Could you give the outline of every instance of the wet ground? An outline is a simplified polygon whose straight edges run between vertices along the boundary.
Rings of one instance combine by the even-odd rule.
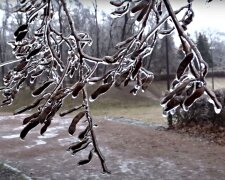
[[[111,118],[97,118],[98,129],[96,127],[96,133],[100,148],[105,156],[108,167],[113,173],[110,175],[105,175],[101,173],[101,166],[96,156],[90,164],[83,166],[76,166],[78,161],[87,157],[87,152],[83,152],[75,156],[71,156],[66,150],[70,143],[76,141],[76,136],[69,136],[67,130],[71,120],[71,117],[62,118],[56,117],[48,130],[43,137],[39,135],[39,127],[32,130],[23,142],[19,138],[19,134],[22,128],[21,123],[25,115],[13,116],[3,114],[0,118],[0,160],[22,172],[33,179],[70,179],[74,180],[79,179],[88,179],[93,180],[97,179],[122,180],[175,179],[200,179],[204,180],[221,179],[225,179],[225,148],[201,139],[168,131],[157,130],[155,126],[151,126],[140,123],[134,123],[128,120],[114,120]],[[84,124],[80,123],[78,130],[85,128]]]

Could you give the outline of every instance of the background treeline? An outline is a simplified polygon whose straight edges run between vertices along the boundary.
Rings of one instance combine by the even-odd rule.
[[[112,18],[109,13],[106,13],[100,9],[100,1],[93,0],[91,7],[86,5],[84,2],[76,0],[68,1],[71,5],[70,10],[75,21],[77,29],[82,32],[88,32],[93,39],[93,43],[88,50],[88,53],[97,57],[113,54],[115,50],[115,45],[119,42],[124,40],[133,34],[137,28],[134,19],[126,15],[121,18]],[[178,63],[183,57],[182,51],[179,48],[179,43],[175,43],[172,35],[170,35],[166,44],[166,37],[160,37],[160,39],[157,43],[151,55],[145,59],[144,64],[145,68],[152,71],[158,77],[166,75],[166,57],[167,55],[166,50],[168,45],[169,57],[169,70],[171,75],[175,73]],[[11,52],[11,47],[6,43],[9,41],[14,39],[13,34],[17,27],[24,23],[26,18],[24,15],[12,12],[17,8],[18,1],[13,1],[4,0],[0,2],[0,13],[1,17],[0,30],[0,62],[3,63],[3,62],[15,59],[14,55]],[[212,61],[216,72],[216,69],[223,71],[225,67],[225,46],[224,42],[219,38],[225,36],[223,33],[217,36],[209,32],[204,33],[196,33],[195,38],[199,49],[202,53],[205,60],[209,63],[209,67],[212,67]],[[68,34],[67,21],[61,6],[54,0],[58,12],[55,18],[55,27],[64,34]],[[0,68],[0,78],[2,79],[3,75],[14,65],[10,66]],[[96,72],[99,76],[107,71],[107,67],[103,65]],[[60,49],[62,57],[66,57],[65,53],[65,46],[61,46]],[[62,21],[58,21],[58,16],[65,17]],[[67,82],[72,81],[68,78]],[[27,85],[31,86],[28,81]],[[33,27],[35,27],[34,23]]]

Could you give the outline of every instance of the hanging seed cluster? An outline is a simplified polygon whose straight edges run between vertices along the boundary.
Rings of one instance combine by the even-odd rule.
[[[134,17],[140,26],[134,35],[119,43],[114,47],[118,50],[114,54],[102,57],[94,57],[85,53],[86,48],[92,45],[92,39],[88,33],[79,32],[76,27],[65,0],[61,0],[55,1],[61,6],[68,21],[69,34],[60,33],[53,25],[53,19],[56,13],[56,8],[52,0],[20,0],[20,7],[17,12],[26,14],[26,23],[17,28],[14,34],[14,39],[8,43],[12,46],[12,51],[16,58],[17,63],[4,77],[4,85],[2,91],[5,98],[1,105],[10,105],[13,101],[19,91],[26,81],[33,83],[36,79],[43,76],[47,79],[43,84],[35,89],[31,94],[37,99],[31,104],[16,110],[14,114],[19,114],[29,110],[35,110],[35,112],[24,119],[23,124],[25,126],[20,135],[21,139],[25,138],[29,131],[40,125],[40,133],[44,135],[51,123],[55,114],[59,112],[60,116],[64,116],[73,112],[79,111],[72,120],[68,130],[69,134],[75,135],[77,125],[83,118],[87,124],[85,130],[78,135],[79,141],[72,144],[68,149],[73,155],[83,150],[90,151],[87,159],[81,160],[77,165],[83,165],[88,163],[92,160],[93,154],[96,154],[100,161],[102,166],[103,172],[110,173],[105,163],[104,157],[99,149],[95,135],[93,120],[90,114],[89,103],[96,100],[100,96],[106,93],[114,86],[127,86],[131,81],[135,82],[135,86],[129,91],[135,95],[141,90],[145,91],[152,82],[154,78],[153,73],[143,68],[142,64],[152,52],[153,49],[159,36],[167,36],[177,29],[185,55],[178,68],[176,78],[173,82],[170,92],[162,99],[161,103],[164,108],[164,112],[167,114],[173,111],[178,107],[188,110],[191,105],[206,92],[214,105],[217,112],[221,109],[221,105],[217,100],[213,92],[207,89],[205,81],[205,77],[207,73],[207,66],[196,48],[188,38],[184,31],[191,22],[194,16],[192,8],[192,1],[188,1],[187,5],[174,12],[168,0],[114,0],[109,2],[115,7],[115,11],[111,13],[115,17],[120,17],[127,13],[131,13]],[[76,96],[81,95],[83,100],[80,105],[62,112],[60,110],[65,99],[71,96],[76,101]],[[100,65],[107,66],[109,70],[105,74],[100,77],[96,77],[95,74]],[[60,47],[63,43],[68,48],[66,60],[61,58]],[[75,74],[78,79],[76,83],[72,85],[65,85],[64,81],[66,77],[74,78]],[[101,85],[89,95],[86,89],[87,85],[97,84]],[[163,30],[160,28],[166,21],[172,19],[174,26]],[[183,10],[186,12],[183,18],[179,22],[175,17]],[[155,22],[149,22],[149,16],[154,18]],[[34,23],[36,24],[34,33],[31,29]],[[62,16],[57,20],[62,22]]]

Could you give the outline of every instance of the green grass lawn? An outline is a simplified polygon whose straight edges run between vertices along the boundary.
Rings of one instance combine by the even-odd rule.
[[[219,78],[215,77],[214,80],[214,89],[218,89],[225,88],[225,78]],[[207,85],[210,89],[212,86],[212,79],[213,78],[209,77],[207,78],[206,79]]]
[[[129,92],[132,87],[127,87],[113,88],[108,92],[104,95],[100,96],[97,100],[91,103],[91,111],[93,116],[123,117],[138,120],[140,120],[151,123],[165,123],[166,119],[162,115],[162,109],[159,103],[160,98],[161,98],[163,93],[166,89],[166,82],[162,81],[156,81],[151,85],[145,93],[140,92],[135,96],[129,93]],[[31,92],[28,87],[25,89],[21,89],[13,104],[10,106],[0,108],[0,113],[7,112],[15,112],[13,111],[32,102],[36,99],[31,96]],[[68,109],[81,103],[81,97],[77,97],[76,99],[72,99],[70,95],[64,102],[64,106],[63,106],[62,110]],[[225,78],[215,78],[215,89],[220,88],[225,88]],[[87,89],[89,93],[93,92],[97,86],[95,87],[92,86]],[[211,78],[207,78],[207,84],[211,89]]]
[[[129,118],[131,119],[140,120],[151,123],[165,123],[165,118],[162,117],[162,109],[159,104],[159,100],[162,95],[162,92],[166,89],[166,85],[163,81],[158,81],[153,83],[145,93],[141,92],[141,91],[135,96],[129,93],[129,92],[132,87],[127,87],[113,88],[106,94],[101,96],[95,101],[91,103],[91,111],[93,116],[99,116],[120,117]],[[13,112],[17,109],[28,104],[33,102],[36,99],[30,96],[31,92],[28,87],[25,89],[21,89],[14,102],[11,106],[3,107],[0,110],[0,112]],[[68,96],[64,103],[62,110],[64,110],[80,104],[81,102],[81,97],[78,96],[76,99],[72,99],[71,96]],[[90,93],[94,91],[96,87],[89,87],[88,92]]]

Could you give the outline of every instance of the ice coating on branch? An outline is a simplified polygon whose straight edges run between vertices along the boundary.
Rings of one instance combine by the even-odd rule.
[[[215,104],[215,103],[209,96],[207,99],[209,103],[211,103],[213,105],[215,113],[218,114],[221,112],[222,108],[218,108]]]
[[[158,38],[161,39],[162,39],[168,35],[164,34],[158,34]]]
[[[190,58],[185,59],[177,74],[177,78],[171,89],[161,103],[164,108],[164,117],[174,113],[183,107],[186,111],[199,97],[195,93],[199,88],[199,84],[205,85],[204,78],[207,73],[207,68],[202,63],[200,68],[199,62],[203,62],[194,50],[195,45],[189,43],[182,32],[176,24],[176,20],[168,21],[168,18],[173,16],[166,4],[170,1],[130,0],[111,0],[111,4],[115,6],[115,11],[111,14],[115,17],[121,17],[130,11],[131,16],[134,15],[131,19],[129,15],[124,17],[119,23],[128,18],[124,39],[120,37],[121,33],[114,36],[116,32],[121,32],[116,26],[109,27],[114,31],[110,35],[113,37],[105,37],[111,40],[111,45],[105,48],[107,41],[100,45],[100,51],[103,49],[104,53],[100,52],[99,55],[93,56],[97,49],[86,49],[93,43],[89,33],[81,32],[83,24],[78,23],[74,15],[67,6],[66,0],[56,1],[61,8],[63,16],[60,18],[59,10],[52,0],[34,1],[21,0],[22,6],[17,12],[26,14],[27,18],[27,22],[16,30],[14,40],[11,44],[13,53],[18,60],[12,62],[18,62],[17,66],[8,74],[4,77],[5,91],[3,90],[4,95],[6,99],[3,101],[4,105],[11,104],[17,92],[22,86],[25,80],[33,82],[36,78],[43,80],[42,84],[50,79],[54,79],[54,86],[48,89],[47,85],[41,86],[33,92],[34,95],[43,97],[43,100],[37,108],[37,117],[35,117],[35,124],[31,124],[23,130],[22,137],[29,131],[40,123],[42,135],[50,124],[52,119],[61,107],[65,98],[77,97],[78,95],[81,97],[80,108],[72,107],[68,110],[63,115],[71,113],[79,109],[85,113],[85,122],[87,126],[85,130],[78,136],[79,142],[71,145],[69,149],[73,155],[79,151],[88,148],[91,152],[90,158],[78,162],[79,165],[88,163],[93,151],[100,159],[104,172],[109,172],[106,167],[104,158],[98,148],[95,137],[91,114],[89,108],[88,98],[92,102],[105,93],[114,85],[117,87],[128,86],[133,86],[129,93],[136,95],[139,90],[145,91],[152,82],[154,78],[153,73],[147,70],[145,65],[149,58],[147,58],[152,52],[158,40],[173,32],[175,26],[178,31],[186,57],[194,55],[193,62]],[[215,112],[219,112],[219,106],[212,93],[210,95],[214,101]],[[66,31],[61,31],[55,23],[62,21]],[[92,92],[93,85],[87,92],[87,84],[95,84],[99,87]],[[191,12],[191,0],[188,5],[181,11]],[[70,134],[74,134],[76,123],[71,123],[70,130]],[[169,22],[168,29],[162,30],[162,27],[166,21]],[[177,20],[187,27],[187,17],[184,22]],[[114,42],[117,35],[122,42]],[[71,86],[78,81],[80,86],[75,87]],[[94,29],[90,29],[90,34],[95,34]],[[32,33],[29,25],[34,25]],[[105,28],[98,32],[104,32],[109,28]],[[131,30],[129,34],[126,30],[127,27]],[[115,48],[110,46],[114,46],[114,43],[118,43]],[[28,109],[35,108],[32,104]],[[43,68],[43,73],[37,72]],[[5,63],[0,65],[1,66],[7,65]],[[92,94],[88,93],[90,89]],[[20,59],[24,58],[25,62]],[[24,49],[24,53],[20,52]],[[162,4],[165,5],[162,9]]]

